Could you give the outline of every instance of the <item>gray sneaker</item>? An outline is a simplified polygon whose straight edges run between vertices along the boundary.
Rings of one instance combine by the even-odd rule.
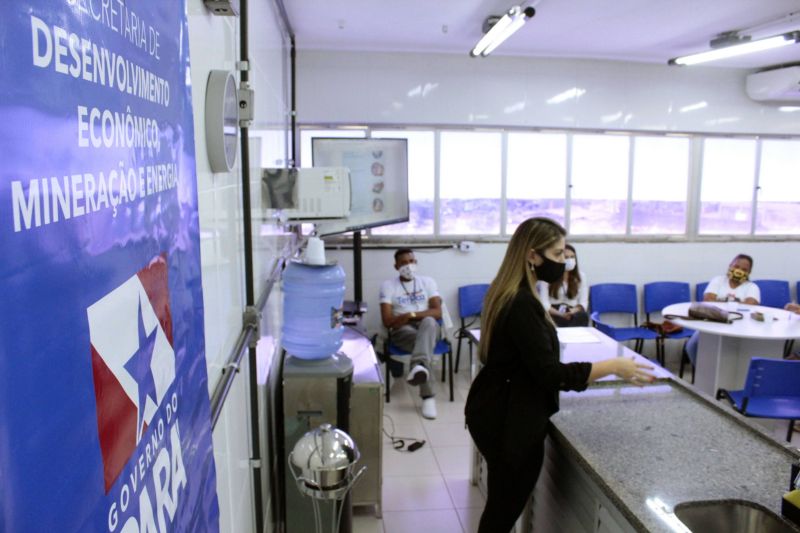
[[[427,382],[429,375],[428,371],[422,364],[417,364],[411,368],[407,377],[407,381],[410,385],[417,386]]]

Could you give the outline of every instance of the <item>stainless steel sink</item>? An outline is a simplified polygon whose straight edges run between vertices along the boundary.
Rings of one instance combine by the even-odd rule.
[[[741,500],[718,500],[716,501],[697,501],[681,503],[675,506],[674,513],[683,524],[694,533],[798,533],[800,530],[773,512],[758,504]]]

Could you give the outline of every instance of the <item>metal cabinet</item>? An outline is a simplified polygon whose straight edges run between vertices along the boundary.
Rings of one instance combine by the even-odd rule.
[[[371,342],[365,337],[354,331],[348,329],[345,333],[342,351],[350,357],[354,365],[353,384],[350,405],[350,435],[355,441],[361,454],[361,459],[358,464],[368,468],[352,490],[352,506],[374,506],[376,516],[381,518],[382,468],[383,383],[379,365]]]

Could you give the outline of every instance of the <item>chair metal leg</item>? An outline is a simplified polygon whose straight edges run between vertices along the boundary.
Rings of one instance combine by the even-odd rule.
[[[449,360],[449,381],[450,397],[450,401],[453,402],[454,400],[454,373],[452,355],[452,349],[448,352],[447,356]]]
[[[789,425],[786,438],[787,442],[791,442],[792,435],[793,435],[795,421],[796,420],[793,419],[789,420]]]
[[[784,346],[783,359],[788,358],[788,357],[792,352],[794,344],[794,340],[792,339],[787,339],[785,342]]]
[[[463,333],[460,329],[457,333],[456,340],[458,344],[455,369],[455,373],[457,373],[460,365],[460,359],[461,347],[464,337]]]
[[[387,350],[386,361],[384,362],[385,368],[385,402],[390,404],[390,386],[391,388],[390,379],[390,369],[389,367],[390,357]]]
[[[664,347],[662,338],[658,338],[655,340],[656,346],[656,359],[657,363],[664,367],[663,357],[664,359],[663,352]]]
[[[441,381],[444,382],[446,377],[446,354],[442,354],[442,370]]]

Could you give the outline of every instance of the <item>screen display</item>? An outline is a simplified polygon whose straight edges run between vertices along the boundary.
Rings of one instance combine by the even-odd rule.
[[[349,217],[343,220],[320,223],[317,227],[319,235],[329,235],[407,221],[409,216],[408,187],[408,163],[407,140],[403,139],[312,138],[312,164],[316,167],[345,167],[349,169],[351,182],[351,212]]]

